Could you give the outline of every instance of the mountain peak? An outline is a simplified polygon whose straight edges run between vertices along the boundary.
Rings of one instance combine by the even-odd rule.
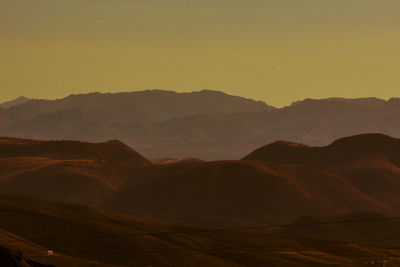
[[[245,157],[244,160],[250,160],[265,161],[289,164],[310,164],[337,165],[348,164],[355,161],[366,158],[372,155],[383,155],[387,159],[399,167],[400,165],[400,140],[383,134],[364,134],[356,135],[339,139],[327,146],[321,147],[312,147],[283,142],[277,142],[267,145],[256,150]]]
[[[92,143],[77,141],[62,140],[58,141],[40,141],[24,139],[10,138],[0,138],[0,158],[9,157],[18,157],[43,156],[56,159],[97,159],[113,161],[127,161],[134,162],[141,166],[151,165],[151,163],[133,149],[122,142],[117,140],[113,140],[101,143]]]
[[[27,102],[31,100],[32,99],[22,96],[19,97],[13,100],[5,102],[0,104],[0,108],[8,109],[9,108],[13,106],[16,106]]]

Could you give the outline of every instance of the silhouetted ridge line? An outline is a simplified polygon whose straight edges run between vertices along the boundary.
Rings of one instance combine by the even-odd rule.
[[[91,143],[79,141],[62,140],[54,141],[42,141],[23,139],[4,137],[6,138],[0,138],[0,158],[10,157],[37,156],[47,157],[57,159],[100,159],[116,161],[120,161],[135,160],[144,165],[151,165],[150,162],[130,147],[117,140],[112,140],[100,143]]]
[[[335,141],[329,145],[324,147],[312,147],[294,143],[278,141],[260,148],[243,158],[243,160],[256,160],[292,164],[314,164],[335,165],[348,164],[371,155],[375,155],[379,154],[384,156],[398,166],[400,166],[400,139],[393,138],[382,134],[362,134],[349,137],[342,138]]]
[[[32,99],[25,97],[21,96],[13,100],[1,103],[0,104],[0,108],[2,108],[7,109],[11,107],[20,105],[25,103],[31,100],[33,100]]]

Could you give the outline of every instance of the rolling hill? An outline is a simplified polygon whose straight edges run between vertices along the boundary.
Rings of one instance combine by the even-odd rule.
[[[94,159],[120,162],[123,161],[128,161],[139,166],[143,166],[151,164],[146,159],[128,146],[119,141],[113,140],[98,144],[75,141],[40,141],[12,138],[0,138],[0,158],[13,157],[46,157],[56,159]]]
[[[367,240],[372,243],[376,240],[377,244],[381,240],[385,240],[385,243],[389,243],[398,237],[400,237],[400,218],[396,217],[392,219],[388,219],[384,216],[378,213],[354,212],[352,213],[344,214],[339,216],[327,217],[300,217],[278,230],[282,233],[289,236],[302,236],[310,238],[328,239],[340,241],[355,240]],[[340,223],[331,223],[333,222],[342,222]]]
[[[325,147],[312,147],[280,141],[263,147],[250,154],[241,161],[223,161],[207,162],[191,159],[159,161],[155,166],[136,152],[119,141],[112,141],[98,144],[70,141],[37,141],[7,138],[0,139],[0,189],[15,193],[37,195],[60,201],[80,203],[103,207],[110,210],[141,212],[159,216],[179,216],[221,217],[254,222],[261,221],[273,221],[286,222],[301,216],[332,216],[355,211],[378,212],[388,215],[397,215],[400,211],[400,171],[396,147],[399,143],[398,139],[378,134],[367,134],[340,139]]]
[[[342,239],[323,236],[316,237],[322,226],[317,224],[312,232],[299,234],[295,233],[289,235],[285,226],[271,227],[267,225],[257,225],[233,228],[201,228],[192,226],[173,218],[156,218],[138,214],[109,213],[82,205],[59,203],[40,198],[9,194],[0,192],[0,210],[3,218],[0,223],[0,244],[9,244],[22,247],[24,254],[39,262],[64,266],[69,263],[75,266],[101,266],[111,264],[126,266],[262,266],[267,263],[271,266],[319,266],[323,265],[364,266],[365,261],[373,259],[384,259],[393,264],[399,264],[398,253],[391,248],[398,246],[398,241],[393,240],[389,243],[370,242],[365,244],[363,230],[356,230],[359,234],[358,238],[344,243]],[[345,234],[348,228],[357,229],[357,223],[351,222],[350,224],[333,224]],[[304,228],[296,221],[289,225],[293,232],[297,227]],[[42,254],[52,249],[54,256],[49,257]],[[321,218],[315,220],[331,222],[332,218]],[[395,227],[395,222],[391,222],[391,226]],[[352,214],[353,219],[358,217]],[[384,235],[387,230],[382,230]],[[354,238],[354,234],[348,236]]]
[[[120,190],[102,205],[107,209],[125,211],[143,212],[155,215],[174,216],[196,215],[234,217],[254,221],[287,221],[303,215],[332,215],[355,211],[367,211],[382,212],[386,214],[399,214],[398,199],[394,193],[386,199],[379,197],[373,192],[364,190],[361,183],[352,183],[351,179],[337,171],[329,171],[325,169],[302,166],[293,166],[268,163],[246,161],[238,162],[220,162],[200,163],[176,169],[164,170],[154,176],[151,180],[129,186]],[[400,185],[397,181],[396,188]]]
[[[243,160],[256,160],[280,163],[293,164],[312,164],[335,165],[341,165],[350,164],[372,156],[380,155],[400,168],[400,139],[393,138],[382,134],[363,134],[339,139],[327,146],[323,147],[311,147],[300,144],[278,141],[260,148],[246,156]]]
[[[88,260],[73,257],[57,252],[53,253],[53,255],[49,256],[49,249],[34,243],[22,237],[1,229],[0,230],[0,247],[1,253],[0,260],[1,266],[8,267],[8,266],[13,267],[17,266],[26,267],[48,267],[52,266],[61,267],[68,267],[72,266],[77,267],[82,267],[99,266],[103,267],[108,266],[115,266],[110,264],[103,264],[99,262],[95,262]],[[7,261],[9,264],[11,260],[11,265],[6,265]]]
[[[152,164],[132,149],[118,141],[111,141],[97,144],[71,141],[38,141],[8,138],[0,138],[0,188],[10,192],[39,195],[58,200],[91,204],[95,205],[111,195],[126,184],[135,180],[136,172],[152,165]]]
[[[21,251],[27,260],[66,267],[71,262],[78,266],[108,265],[133,266],[263,266],[267,263],[272,266],[319,266],[323,265],[364,266],[366,262],[379,260],[399,264],[398,243],[400,207],[400,172],[398,152],[399,140],[382,134],[363,134],[339,139],[325,147],[314,147],[281,141],[264,146],[240,160],[206,162],[192,158],[179,160],[163,159],[151,162],[121,142],[90,143],[71,141],[39,141],[10,138],[0,138],[0,190],[0,245],[10,252]],[[55,257],[45,256],[47,250],[55,251]]]
[[[190,164],[159,167],[154,168],[142,182],[129,185],[119,191],[103,203],[103,207],[111,210],[144,212],[155,215],[172,216],[220,216],[255,221],[288,221],[301,216],[330,216],[359,211],[378,212],[390,215],[397,215],[400,211],[400,199],[397,193],[400,189],[400,169],[397,165],[399,140],[384,135],[368,134],[339,139],[327,147],[311,147],[285,142],[276,142],[255,151],[240,161],[194,162]]]

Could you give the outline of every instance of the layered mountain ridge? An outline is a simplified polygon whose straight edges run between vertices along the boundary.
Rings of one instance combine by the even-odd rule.
[[[340,137],[370,132],[377,132],[396,137],[400,136],[400,127],[398,123],[400,111],[400,99],[393,98],[387,101],[374,98],[352,99],[331,98],[318,100],[308,99],[294,103],[290,106],[282,108],[274,108],[262,102],[229,95],[216,91],[206,90],[190,93],[176,93],[171,91],[149,90],[140,92],[109,94],[96,93],[70,96],[62,99],[52,100],[31,100],[25,103],[0,110],[0,132],[2,136],[9,136],[48,140],[56,139],[77,140],[93,142],[101,142],[112,139],[118,139],[133,147],[148,159],[167,158],[184,158],[193,157],[207,160],[228,159],[238,159],[256,147],[260,147],[276,140],[283,140],[315,146],[327,145]]]

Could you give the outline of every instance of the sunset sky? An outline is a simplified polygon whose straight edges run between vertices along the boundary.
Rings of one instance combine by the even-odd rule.
[[[261,100],[276,106],[286,105],[296,100],[307,98],[376,96],[383,98],[400,97],[400,0],[176,0],[0,0],[0,101],[10,100],[21,95],[37,98],[55,98],[74,93],[131,91],[149,89],[163,89],[179,91],[192,91],[207,88]]]

